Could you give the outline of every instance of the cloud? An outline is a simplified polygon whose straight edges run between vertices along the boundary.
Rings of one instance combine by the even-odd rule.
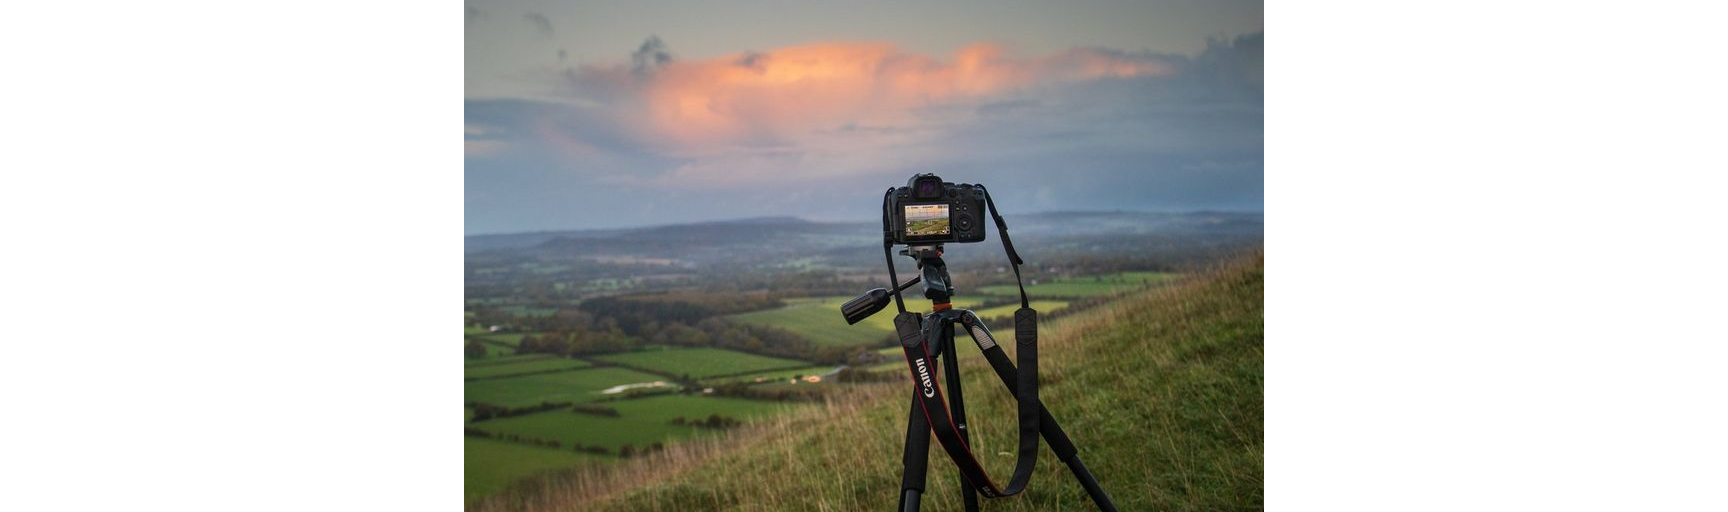
[[[466,156],[484,156],[496,154],[508,148],[508,143],[501,139],[497,128],[471,123],[464,126],[464,152]]]
[[[629,223],[680,222],[698,219],[790,214],[825,219],[860,219],[876,215],[881,188],[901,183],[914,172],[935,172],[956,181],[988,183],[999,204],[1013,212],[1066,209],[1188,210],[1195,209],[1260,209],[1263,195],[1263,36],[1254,34],[1211,41],[1202,53],[1183,55],[1082,48],[1042,55],[1018,55],[995,45],[973,45],[945,55],[925,55],[878,43],[830,42],[744,52],[704,59],[673,59],[670,46],[654,37],[612,63],[567,67],[538,79],[539,88],[556,92],[531,98],[468,99],[465,106],[470,230],[502,231],[534,226],[590,226],[627,221],[594,218],[592,211],[628,212]]]
[[[552,23],[545,15],[534,12],[528,12],[524,15],[524,19],[530,23],[536,30],[536,33],[542,37],[551,37],[554,33],[554,29]]]
[[[883,43],[818,43],[690,61],[675,61],[666,43],[652,36],[632,54],[631,66],[585,66],[566,73],[573,97],[611,107],[614,122],[632,132],[643,143],[667,155],[695,160],[680,173],[679,183],[710,174],[711,181],[749,181],[744,174],[777,175],[790,169],[764,164],[763,149],[775,149],[773,162],[825,162],[844,158],[788,159],[782,149],[802,150],[807,157],[846,152],[909,140],[962,121],[941,109],[954,105],[971,106],[1035,93],[1043,88],[1088,81],[1169,76],[1183,64],[1173,56],[1078,49],[1048,56],[1016,57],[991,44],[972,45],[943,58],[911,53]],[[727,157],[738,157],[737,165],[751,169],[719,174]],[[816,172],[840,173],[869,166],[835,165]]]
[[[1261,140],[1261,35],[1213,41],[1203,53],[1191,56],[1080,47],[1047,55],[1016,55],[997,45],[977,44],[940,57],[909,52],[884,43],[852,42],[816,43],[692,60],[673,59],[671,47],[657,37],[648,38],[622,63],[566,68],[557,102],[499,110],[494,126],[517,126],[520,147],[537,146],[568,169],[612,185],[676,190],[751,189],[770,183],[781,185],[874,181],[911,172],[966,169],[1035,188],[1051,169],[1066,168],[1071,172],[1155,173],[1228,168],[1236,180],[1252,169],[1257,177]],[[469,156],[486,157],[494,147],[484,145]],[[1060,185],[1043,197],[1062,197]]]
[[[631,56],[633,72],[638,75],[645,75],[672,63],[673,57],[662,40],[657,36],[649,36]]]

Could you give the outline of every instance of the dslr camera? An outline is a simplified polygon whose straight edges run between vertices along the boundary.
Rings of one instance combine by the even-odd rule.
[[[984,221],[986,192],[980,185],[947,183],[934,174],[915,174],[905,186],[894,189],[889,196],[885,213],[895,243],[907,245],[931,245],[947,243],[968,243],[981,242],[986,239]]]

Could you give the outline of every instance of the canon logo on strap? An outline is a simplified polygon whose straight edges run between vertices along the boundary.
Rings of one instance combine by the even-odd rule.
[[[923,389],[922,394],[928,398],[934,397],[935,392],[924,358],[915,359]]]

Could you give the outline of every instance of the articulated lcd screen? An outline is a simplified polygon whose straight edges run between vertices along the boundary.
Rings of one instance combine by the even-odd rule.
[[[950,234],[949,204],[928,204],[926,205],[903,205],[906,232],[907,236],[915,237],[924,236],[940,236]]]

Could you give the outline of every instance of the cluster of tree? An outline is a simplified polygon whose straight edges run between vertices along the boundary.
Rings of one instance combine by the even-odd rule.
[[[571,406],[573,402],[543,402],[537,405],[514,408],[499,406],[471,401],[468,405],[474,409],[474,415],[469,423],[475,423],[497,418],[511,417],[557,409]]]
[[[672,424],[682,426],[687,425],[702,428],[717,429],[724,429],[731,428],[742,425],[742,421],[715,413],[704,419],[687,420],[684,416],[679,416],[670,421]]]
[[[597,404],[577,404],[572,408],[575,413],[589,414],[598,416],[619,417],[620,413],[616,408]]]
[[[576,442],[573,446],[574,451],[602,455],[607,455],[611,453],[606,447],[597,445],[586,446]]]
[[[717,316],[782,307],[784,303],[764,292],[741,293],[665,292],[660,293],[602,297],[586,300],[578,307],[598,318],[612,319],[626,334],[641,336],[651,332],[659,325],[673,323],[693,324]]]
[[[465,427],[464,431],[466,436],[502,440],[552,448],[561,448],[560,441],[528,436],[523,436],[515,434],[496,434],[485,430],[469,427]]]
[[[719,318],[709,318],[692,325],[676,323],[661,325],[646,337],[646,342],[664,345],[726,348],[755,354],[790,358],[821,363],[841,364],[862,349],[856,347],[834,346],[817,344],[791,331],[778,327],[734,322]]]
[[[636,449],[632,444],[627,443],[621,446],[618,453],[618,457],[629,458],[639,456],[644,456],[664,449],[664,445],[660,442],[654,442],[640,449]]]
[[[743,382],[736,382],[716,385],[712,389],[712,395],[762,400],[779,401],[812,401],[819,400],[824,394],[824,387],[812,385],[788,387],[784,386],[762,387]]]
[[[541,353],[567,357],[571,356],[613,353],[631,350],[638,345],[637,339],[625,334],[614,327],[608,329],[584,329],[578,328],[558,330],[535,335],[524,336],[515,350],[515,354]]]
[[[864,349],[817,344],[791,331],[778,327],[732,322],[717,316],[709,316],[693,323],[648,321],[635,327],[641,334],[631,334],[618,322],[609,317],[598,317],[588,311],[565,309],[550,317],[533,320],[530,327],[545,330],[542,334],[524,336],[516,348],[516,354],[541,353],[567,357],[613,353],[632,350],[642,344],[726,348],[755,354],[790,358],[821,363],[843,363]]]
[[[465,354],[468,359],[479,359],[484,357],[487,353],[487,349],[483,342],[477,339],[469,339],[465,345]]]
[[[855,280],[846,278],[843,273],[827,269],[811,270],[792,268],[770,268],[742,271],[734,268],[700,273],[701,290],[711,292],[736,292],[742,290],[771,290],[782,297],[814,297],[844,295],[854,295],[868,288]],[[881,265],[880,252],[862,251],[866,255],[874,254],[874,259],[865,258],[859,266]]]

